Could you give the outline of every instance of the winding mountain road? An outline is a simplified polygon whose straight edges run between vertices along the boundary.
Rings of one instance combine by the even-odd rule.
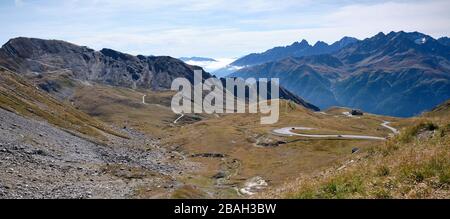
[[[399,133],[398,129],[395,128],[388,125],[392,122],[387,121],[383,121],[385,122],[380,125],[390,130],[395,134],[399,134]]]
[[[386,138],[374,136],[358,135],[350,135],[328,134],[305,134],[295,133],[291,131],[298,130],[315,130],[315,128],[303,127],[285,127],[283,128],[273,130],[273,133],[277,135],[286,136],[296,136],[314,138],[331,138],[348,139],[369,140],[386,140]],[[388,125],[391,122],[383,121],[385,122],[380,125],[390,130],[395,134],[399,134],[398,130]]]
[[[146,95],[143,95],[142,98],[142,104],[146,105],[145,99]]]
[[[183,116],[184,118],[184,114],[181,114],[176,120],[175,119],[173,123],[176,124]]]

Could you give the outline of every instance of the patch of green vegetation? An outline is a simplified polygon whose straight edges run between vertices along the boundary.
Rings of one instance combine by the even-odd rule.
[[[389,189],[381,188],[376,190],[375,190],[373,194],[373,196],[377,199],[389,199],[393,198],[391,192],[390,193]]]
[[[427,122],[422,122],[417,125],[410,127],[406,128],[399,136],[398,139],[403,143],[408,143],[412,142],[415,137],[421,132],[426,131],[433,131],[439,129],[439,126],[429,121],[425,121]]]
[[[423,182],[425,180],[431,178],[437,178],[440,184],[450,184],[450,159],[447,155],[449,154],[441,154],[435,155],[430,159],[425,161],[410,161],[403,164],[400,171],[401,175],[404,180],[410,180],[417,183]]]
[[[315,198],[322,199],[336,199],[351,198],[362,195],[365,191],[362,178],[360,176],[348,175],[346,176],[336,177],[316,188],[311,187],[307,188],[303,191],[299,192],[294,198],[305,199],[311,199]]]
[[[54,125],[70,131],[78,132],[87,136],[93,137],[101,141],[105,141],[106,138],[102,132],[125,138],[127,137],[110,129],[95,119],[77,110],[72,107],[61,102],[55,99],[49,95],[37,89],[19,76],[11,72],[1,71],[0,78],[0,108],[19,114],[23,116],[32,117],[44,120]]]
[[[441,137],[443,137],[449,134],[450,132],[450,123],[447,124],[440,129],[439,133]]]
[[[390,174],[390,170],[388,166],[384,165],[379,166],[376,170],[376,176],[382,177],[387,176]]]
[[[393,153],[399,149],[400,147],[397,141],[395,140],[392,140],[388,141],[382,146],[377,149],[373,149],[377,152],[377,151],[379,152],[385,157]]]
[[[198,189],[194,186],[188,185],[186,185],[182,187],[175,190],[172,194],[172,198],[177,199],[201,199],[207,197],[207,194]]]
[[[448,121],[438,119],[426,122],[420,121],[403,130],[400,136],[390,139],[381,147],[374,147],[370,149],[361,161],[352,166],[348,166],[342,171],[333,171],[311,181],[306,178],[302,179],[301,184],[294,184],[298,189],[291,190],[283,197],[306,198],[377,198],[381,199],[396,198],[448,198],[450,193],[450,135],[432,135],[428,138],[417,138],[421,133],[429,131],[446,132]]]

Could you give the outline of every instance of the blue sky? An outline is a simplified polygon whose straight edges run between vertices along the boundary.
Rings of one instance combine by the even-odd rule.
[[[168,0],[164,1],[148,0],[68,0],[64,1],[52,0],[3,0],[0,4],[0,44],[4,43],[11,38],[21,36],[64,40],[96,49],[109,48],[133,54],[182,56],[201,56],[217,58],[239,57],[254,52],[260,52],[275,46],[287,45],[305,38],[312,44],[319,40],[331,43],[345,36],[352,36],[362,39],[373,35],[381,31],[385,32],[402,30],[423,32],[434,37],[450,36],[450,0],[418,1],[384,1],[362,0],[358,1],[296,0]]]

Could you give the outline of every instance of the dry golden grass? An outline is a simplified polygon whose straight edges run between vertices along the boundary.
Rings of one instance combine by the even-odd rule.
[[[154,92],[138,91],[130,89],[113,87],[102,85],[92,85],[90,86],[82,86],[77,88],[73,97],[71,98],[77,108],[102,121],[116,126],[121,128],[125,127],[132,128],[142,131],[155,137],[164,137],[172,125],[172,122],[178,117],[170,110],[170,102],[173,92]],[[142,96],[146,94],[146,101],[147,105],[142,104]]]
[[[74,134],[79,133],[95,138],[94,139],[103,141],[106,140],[105,133],[123,137],[127,137],[119,133],[114,131],[99,121],[78,110],[77,110],[69,105],[55,99],[46,93],[39,90],[32,84],[23,79],[19,76],[11,72],[2,69],[0,72],[0,107],[6,110],[14,112],[21,115],[47,121],[52,124],[74,133]]]
[[[173,113],[170,106],[172,97],[175,93],[172,91],[158,91],[138,90],[108,86],[104,85],[94,84],[86,86],[77,86],[71,99],[76,107],[89,115],[109,124],[112,124],[120,128],[132,128],[143,132],[153,137],[162,138],[170,138],[183,124],[195,122],[204,118],[212,117],[210,115],[186,115],[181,121],[176,124],[172,123],[180,115]],[[142,98],[145,94],[145,104],[142,103]]]
[[[192,124],[180,127],[176,130],[176,134],[166,139],[165,143],[172,145],[181,145],[180,150],[188,154],[211,153],[220,153],[238,161],[240,165],[227,182],[231,185],[240,186],[245,180],[257,176],[261,176],[273,187],[277,187],[302,175],[316,173],[344,161],[352,156],[351,151],[353,147],[365,149],[382,145],[383,141],[339,140],[327,140],[307,139],[299,137],[278,137],[271,133],[273,129],[290,126],[304,126],[318,128],[313,132],[322,133],[326,132],[335,133],[345,133],[371,135],[385,137],[392,133],[379,125],[385,120],[393,121],[393,126],[400,127],[396,125],[401,119],[369,115],[358,118],[349,118],[340,113],[335,115],[325,115],[309,111],[299,106],[287,105],[282,101],[281,113],[279,122],[272,125],[259,125],[260,114],[242,114],[222,115],[218,118],[214,117]],[[224,159],[210,158],[199,158],[196,162],[201,162],[205,168],[185,183],[207,191],[221,190],[215,186],[213,176],[223,170]],[[287,142],[276,147],[263,147],[256,144],[260,139]],[[220,197],[237,197],[236,192],[225,188]]]
[[[384,121],[392,121],[391,125],[399,129],[421,121],[421,119],[403,119],[367,114],[359,118],[350,118],[341,114],[349,109],[341,108],[328,109],[325,114],[315,113],[291,103],[281,102],[281,113],[279,122],[272,125],[260,125],[260,114],[242,114],[196,115],[201,119],[188,121],[188,115],[177,124],[172,123],[177,117],[170,109],[170,102],[173,92],[151,92],[144,90],[135,90],[94,84],[92,85],[74,86],[74,95],[70,97],[75,107],[104,122],[120,127],[134,128],[156,137],[160,137],[163,144],[169,147],[176,148],[191,161],[200,163],[201,168],[178,178],[185,185],[173,191],[172,198],[210,198],[214,197],[231,198],[239,197],[235,189],[243,185],[244,181],[256,176],[261,176],[268,182],[271,188],[288,188],[285,182],[297,182],[296,178],[314,176],[311,188],[315,185],[319,186],[322,181],[320,174],[329,172],[330,167],[339,166],[349,160],[358,160],[370,153],[386,153],[384,141],[346,140],[331,139],[327,140],[309,139],[298,137],[283,137],[275,136],[271,133],[273,129],[290,126],[303,126],[317,128],[307,132],[317,134],[355,134],[388,137],[391,131],[379,125]],[[335,179],[325,190],[334,194],[318,195],[313,192],[311,197],[367,197],[365,175],[350,175]],[[389,165],[374,168],[374,175],[389,176],[395,173]],[[204,153],[224,154],[224,158],[194,157],[190,156]],[[268,141],[272,142],[283,141],[287,142],[276,147],[262,147],[259,143]],[[291,192],[276,197],[305,197]],[[350,154],[353,147],[362,148],[362,153]],[[225,179],[218,180],[213,177],[219,173],[225,173]],[[143,188],[138,194],[154,194]],[[146,93],[146,105],[142,104],[142,97]],[[350,186],[341,189],[343,183]],[[383,195],[384,190],[379,192],[378,197]],[[267,197],[275,197],[271,192]],[[385,162],[382,158],[377,162]],[[297,191],[299,187],[292,187]]]
[[[178,117],[170,109],[170,102],[173,92],[151,92],[144,90],[135,90],[94,84],[92,85],[74,86],[74,94],[71,99],[74,103],[75,107],[104,122],[120,127],[133,128],[144,132],[152,136],[159,137],[164,145],[175,148],[187,156],[189,160],[200,163],[202,168],[179,178],[186,185],[175,190],[173,197],[178,198],[220,197],[229,198],[239,197],[235,189],[243,184],[245,180],[258,176],[263,177],[272,188],[281,186],[288,181],[293,181],[300,176],[317,174],[354,157],[351,153],[352,148],[357,147],[365,151],[384,144],[379,141],[344,140],[327,140],[307,139],[296,137],[277,137],[270,132],[274,129],[289,126],[304,126],[318,128],[310,133],[331,134],[358,134],[385,137],[392,133],[379,125],[384,121],[392,121],[391,125],[398,128],[406,127],[415,120],[394,118],[367,114],[359,118],[350,118],[341,114],[349,109],[341,108],[334,108],[326,111],[327,115],[312,112],[296,105],[282,101],[280,109],[281,113],[279,122],[273,125],[260,125],[260,114],[244,114],[198,115],[200,121],[192,120],[188,121],[188,115],[177,124],[172,123]],[[258,144],[262,141],[284,141],[288,142],[275,147],[263,147]],[[225,155],[225,158],[198,157],[194,158],[189,156],[203,153],[216,153]],[[220,172],[226,172],[226,179],[220,182],[213,177]],[[146,105],[142,104],[142,97],[146,93]]]
[[[334,108],[327,110],[324,114],[312,112],[292,103],[281,101],[280,121],[272,125],[260,125],[260,114],[188,115],[177,124],[172,123],[178,117],[170,110],[170,102],[173,92],[150,92],[146,90],[136,90],[95,84],[87,85],[57,77],[53,79],[74,91],[67,101],[73,102],[74,106],[55,99],[14,74],[3,70],[0,75],[0,107],[23,115],[45,120],[67,130],[81,133],[97,139],[104,139],[105,133],[122,136],[103,124],[136,129],[155,137],[159,137],[165,146],[178,149],[190,161],[199,163],[201,168],[178,178],[185,185],[173,191],[172,198],[239,198],[235,187],[241,187],[246,180],[258,176],[269,182],[270,190],[260,192],[263,197],[276,198],[380,198],[399,197],[413,198],[448,197],[449,159],[449,110],[445,107],[419,118],[403,119],[367,114],[361,117],[351,118],[341,114],[350,109]],[[350,134],[386,137],[390,135],[391,131],[379,125],[385,121],[390,121],[392,126],[402,130],[402,134],[386,142],[380,141],[325,139],[310,139],[299,137],[280,137],[272,134],[273,129],[291,126],[305,126],[317,129],[301,133],[322,134]],[[131,179],[151,176],[151,173],[145,173],[138,169],[122,172],[117,166],[104,169],[115,174],[124,174]],[[135,192],[146,198],[156,194],[155,190],[149,191],[147,187]],[[268,142],[286,142],[273,147],[265,147],[261,145]],[[222,154],[224,157],[208,157],[194,156],[201,154]],[[352,155],[351,150],[356,146],[362,150],[358,153]],[[219,173],[224,173],[224,179],[213,178]],[[142,97],[146,93],[146,105],[142,104]],[[438,129],[428,122],[438,125]],[[430,137],[431,130],[435,133]]]
[[[450,124],[447,119],[443,124],[441,119],[423,119],[414,122],[415,124],[403,129],[400,135],[386,142],[379,147],[373,147],[353,159],[353,163],[345,162],[319,174],[311,174],[295,180],[269,192],[262,194],[262,197],[277,198],[450,198]]]

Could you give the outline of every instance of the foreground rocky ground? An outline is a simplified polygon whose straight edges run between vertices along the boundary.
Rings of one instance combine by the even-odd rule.
[[[140,198],[165,197],[179,185],[175,177],[184,173],[188,169],[192,169],[192,165],[184,161],[183,157],[159,147],[157,139],[153,139],[132,130],[123,130],[131,139],[126,139],[110,136],[108,145],[102,145],[62,130],[47,123],[22,117],[10,112],[0,109],[0,198],[130,198],[135,197]]]

